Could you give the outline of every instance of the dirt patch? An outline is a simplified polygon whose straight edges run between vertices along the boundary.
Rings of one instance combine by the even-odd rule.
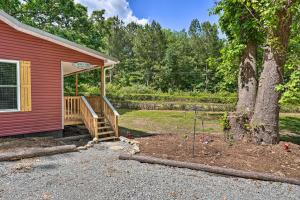
[[[0,153],[6,152],[9,151],[13,151],[17,149],[27,148],[40,147],[51,147],[56,146],[65,145],[65,143],[60,141],[55,140],[50,138],[25,138],[19,139],[11,138],[7,138],[5,139],[1,139],[0,142]]]
[[[66,126],[64,127],[63,136],[65,137],[69,137],[73,136],[82,135],[86,134],[89,135],[89,131],[87,129],[84,125],[76,125],[74,126]]]
[[[281,142],[279,145],[258,146],[253,144],[239,143],[229,144],[225,142],[221,136],[203,135],[197,135],[195,142],[195,157],[192,156],[192,138],[175,134],[169,134],[165,135],[160,135],[144,138],[139,138],[141,154],[166,159],[190,162],[235,169],[269,173],[279,176],[291,177],[300,179],[300,146],[292,143]],[[285,149],[285,144],[288,144],[288,150]]]
[[[24,150],[24,148],[36,148],[34,147],[42,148],[59,146],[66,145],[70,145],[83,146],[88,143],[87,142],[91,140],[90,138],[85,138],[77,140],[64,141],[60,141],[59,138],[55,139],[56,138],[44,137],[39,137],[21,138],[17,138],[7,137],[5,138],[0,138],[0,155],[1,153],[10,152],[15,152]],[[87,129],[83,126],[78,125],[80,126],[66,126],[63,134],[64,138],[68,137],[84,135],[89,135],[89,133]]]

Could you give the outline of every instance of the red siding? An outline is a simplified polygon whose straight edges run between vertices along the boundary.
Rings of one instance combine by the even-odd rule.
[[[26,60],[31,61],[32,94],[32,112],[24,112],[0,113],[0,136],[4,136],[39,132],[59,130],[62,129],[62,115],[61,72],[61,61],[72,62],[77,62],[79,61],[91,63],[97,65],[103,65],[103,60],[97,59],[90,56],[38,38],[30,35],[19,32],[9,26],[1,21],[0,22],[0,59],[19,60]]]

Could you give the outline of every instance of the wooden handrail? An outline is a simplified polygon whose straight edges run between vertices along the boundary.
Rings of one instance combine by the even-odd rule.
[[[115,133],[115,136],[118,137],[119,137],[119,130],[118,126],[119,114],[115,109],[108,99],[106,97],[102,97],[103,103],[103,113],[105,117],[109,122],[111,126]]]
[[[83,95],[81,98],[81,100],[80,109],[82,118],[85,125],[91,134],[93,138],[96,137],[96,138],[98,137],[97,132],[98,134],[98,115],[96,114],[87,100]]]
[[[103,101],[101,97],[99,96],[87,96],[86,98],[89,103],[93,109],[96,113],[102,113],[101,104],[102,106],[102,101]]]
[[[107,97],[103,97],[104,102],[105,102],[114,113],[115,115],[120,116],[120,115],[117,111],[113,106],[109,100],[108,101]]]
[[[86,106],[87,108],[94,118],[98,118],[98,116],[93,109],[87,100],[86,97],[82,96],[81,97],[81,98],[83,102]]]

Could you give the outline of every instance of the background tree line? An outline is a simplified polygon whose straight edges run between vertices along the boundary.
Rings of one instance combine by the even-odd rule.
[[[219,84],[221,77],[218,71],[218,67],[220,52],[224,44],[223,40],[219,38],[217,25],[206,22],[201,23],[196,19],[192,21],[189,30],[173,31],[167,29],[163,29],[159,23],[154,21],[144,26],[134,23],[126,24],[117,17],[106,19],[104,17],[104,10],[94,11],[89,17],[87,8],[80,4],[75,4],[73,0],[26,0],[21,3],[19,0],[0,0],[0,8],[12,15],[21,21],[25,23],[83,45],[108,54],[119,59],[121,63],[115,67],[112,73],[112,77],[113,83],[124,86],[129,86],[134,84],[145,85],[165,92],[169,90],[190,90],[209,91],[214,92],[220,89]],[[96,73],[81,74],[81,83],[94,84],[100,80]],[[72,77],[66,80],[72,82]]]
[[[116,85],[123,86],[142,85],[165,92],[178,90],[200,92],[217,92],[222,91],[235,92],[238,87],[238,78],[240,62],[245,46],[245,41],[252,39],[259,42],[263,35],[253,27],[258,26],[245,7],[236,6],[237,1],[229,1],[234,5],[226,5],[226,1],[220,1],[212,11],[213,14],[226,13],[220,19],[220,24],[228,39],[220,39],[218,32],[218,26],[209,22],[200,23],[196,18],[191,22],[189,30],[175,31],[162,28],[159,23],[154,21],[144,26],[134,23],[126,24],[116,17],[104,19],[105,10],[96,10],[89,15],[86,7],[71,0],[0,0],[0,8],[25,23],[75,42],[118,58],[122,62],[114,68],[111,74],[112,81]],[[284,82],[277,88],[284,92],[282,101],[288,103],[299,103],[300,74],[299,70],[300,42],[297,23],[292,23],[291,36],[288,48],[288,58],[285,65]],[[80,84],[86,87],[96,86],[100,79],[98,71],[80,74]],[[262,67],[259,63],[263,56],[263,46],[259,45],[257,53],[257,73],[260,74]],[[72,86],[74,82],[74,76],[65,79],[66,85]]]

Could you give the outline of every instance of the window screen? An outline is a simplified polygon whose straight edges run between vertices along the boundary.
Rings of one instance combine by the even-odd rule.
[[[0,111],[3,110],[14,110],[18,109],[18,92],[17,67],[17,63],[13,63],[2,61],[0,61]]]

